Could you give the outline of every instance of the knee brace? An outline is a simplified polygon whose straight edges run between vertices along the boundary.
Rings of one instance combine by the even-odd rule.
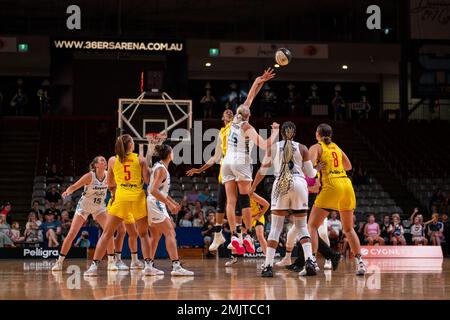
[[[240,206],[241,209],[250,208],[250,198],[248,194],[239,194],[238,197],[238,199]]]
[[[283,230],[285,217],[283,216],[279,216],[272,214],[271,217],[271,225],[270,232],[268,238],[269,241],[274,241],[278,242],[282,231]]]
[[[309,232],[307,228],[307,217],[305,216],[301,217],[295,217],[294,220],[294,226],[297,230],[300,240],[301,240],[304,238],[310,238],[310,236]]]
[[[329,247],[330,243],[328,235],[328,229],[327,218],[325,218],[324,221],[318,229],[318,233],[320,238],[321,238]]]
[[[295,246],[296,240],[299,233],[299,232],[295,226],[296,225],[292,226],[290,230],[288,231],[287,236],[286,247],[287,247],[291,248]]]

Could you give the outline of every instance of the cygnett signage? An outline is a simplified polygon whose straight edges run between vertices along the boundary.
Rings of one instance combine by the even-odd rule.
[[[95,40],[69,40],[59,39],[57,40],[53,40],[53,45],[55,49],[78,50],[95,50],[124,51],[160,52],[184,52],[184,42],[156,41],[117,41]]]

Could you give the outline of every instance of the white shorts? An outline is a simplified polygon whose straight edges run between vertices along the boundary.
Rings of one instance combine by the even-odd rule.
[[[222,184],[223,183],[225,183],[229,181],[252,181],[252,165],[250,164],[241,164],[235,163],[231,164],[227,163],[223,163],[221,167]]]
[[[148,223],[150,224],[156,223],[161,223],[167,218],[171,219],[170,218],[170,217],[165,204],[160,201],[150,197],[147,197],[147,201]]]
[[[275,180],[273,185],[272,192],[271,206],[271,210],[308,210],[308,194],[307,183],[305,179],[299,176],[293,175],[293,183],[287,195],[279,196],[276,200],[274,196],[276,183],[277,183],[278,179]]]
[[[75,212],[75,215],[78,215],[84,218],[84,220],[87,220],[90,214],[96,221],[97,216],[101,214],[106,213],[107,210],[106,207],[97,209],[98,210],[90,210],[88,211],[78,207]]]

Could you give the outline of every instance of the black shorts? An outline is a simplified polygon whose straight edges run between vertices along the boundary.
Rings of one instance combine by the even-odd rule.
[[[219,213],[225,213],[226,207],[226,194],[225,185],[221,183],[219,183],[218,186],[218,192],[217,211]]]

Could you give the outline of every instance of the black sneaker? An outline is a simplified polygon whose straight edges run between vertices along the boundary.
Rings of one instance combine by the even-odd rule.
[[[335,252],[331,258],[332,268],[334,272],[337,268],[340,262],[341,258],[341,254],[336,252],[336,254]]]
[[[295,263],[292,264],[287,266],[286,265],[286,269],[290,271],[299,272],[302,270],[302,267]]]
[[[313,276],[314,276],[317,274],[316,271],[316,267],[314,262],[309,258],[308,258],[305,263],[304,271],[301,271],[300,275]],[[302,274],[304,272],[307,274]]]
[[[261,276],[264,277],[273,277],[273,273],[272,266],[268,265],[269,266],[265,266],[261,273]]]

